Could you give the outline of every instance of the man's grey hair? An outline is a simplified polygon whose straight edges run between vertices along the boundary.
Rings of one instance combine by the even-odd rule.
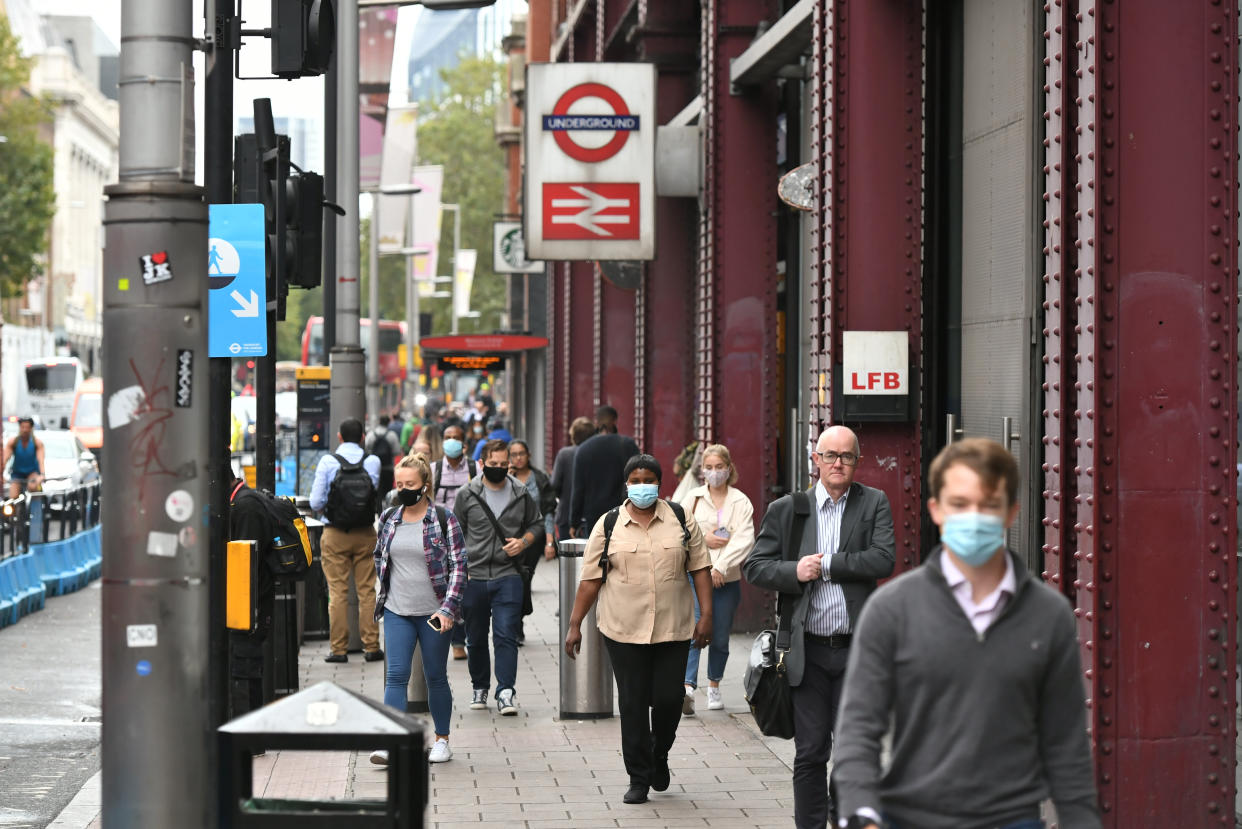
[[[861,455],[860,444],[857,434],[849,427],[838,425],[826,427],[820,434],[815,444],[815,451],[819,451],[819,446],[831,430],[836,429],[841,429],[849,432],[854,441],[854,451],[856,455]]]

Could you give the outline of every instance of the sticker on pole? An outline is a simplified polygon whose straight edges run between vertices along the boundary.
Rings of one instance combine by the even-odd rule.
[[[530,64],[527,68],[527,113],[524,144],[526,168],[523,217],[526,254],[533,260],[649,260],[655,257],[655,71],[652,63]]]
[[[157,625],[152,624],[135,624],[126,626],[126,642],[128,648],[137,648],[156,647],[158,643]]]
[[[209,206],[209,235],[207,256],[209,297],[209,357],[239,357],[266,356],[268,347],[266,321],[266,234],[264,208],[258,204],[224,204]]]

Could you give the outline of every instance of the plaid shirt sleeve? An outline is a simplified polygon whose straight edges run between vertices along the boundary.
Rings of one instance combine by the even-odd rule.
[[[464,538],[460,524],[452,511],[446,511],[448,535],[447,544],[447,590],[442,602],[442,611],[456,622],[461,620],[460,610],[467,580],[467,562]],[[438,521],[435,530],[439,530]]]

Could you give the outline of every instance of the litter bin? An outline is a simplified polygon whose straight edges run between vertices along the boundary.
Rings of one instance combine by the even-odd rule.
[[[613,674],[603,638],[596,623],[596,610],[593,606],[581,623],[581,648],[576,659],[570,659],[561,646],[560,651],[560,695],[559,706],[561,719],[601,719],[613,716]],[[586,539],[559,540],[560,610],[560,642],[564,641],[574,606],[586,544]]]
[[[323,682],[238,718],[217,729],[221,767],[220,824],[225,829],[297,827],[301,829],[422,829],[429,797],[429,777],[423,724],[417,719],[329,682]],[[389,759],[384,799],[322,800],[280,799],[266,798],[254,791],[253,755],[258,751],[287,750],[302,752],[369,752],[377,749],[388,750]],[[306,768],[315,768],[313,759]]]
[[[328,590],[322,568],[321,553],[321,541],[325,524],[303,513],[312,549],[312,560],[304,581],[305,594],[303,620],[303,635],[306,640],[324,640],[329,638],[328,601]]]

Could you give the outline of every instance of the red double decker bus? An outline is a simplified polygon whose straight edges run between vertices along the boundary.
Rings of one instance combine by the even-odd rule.
[[[400,408],[404,370],[400,363],[400,352],[405,342],[407,327],[405,321],[379,320],[379,368],[381,388],[381,411],[391,414]],[[327,361],[324,349],[323,316],[313,316],[308,319],[302,338],[301,361],[303,365],[326,365]],[[365,353],[371,346],[371,327],[369,318],[361,318],[360,323],[360,344]]]

